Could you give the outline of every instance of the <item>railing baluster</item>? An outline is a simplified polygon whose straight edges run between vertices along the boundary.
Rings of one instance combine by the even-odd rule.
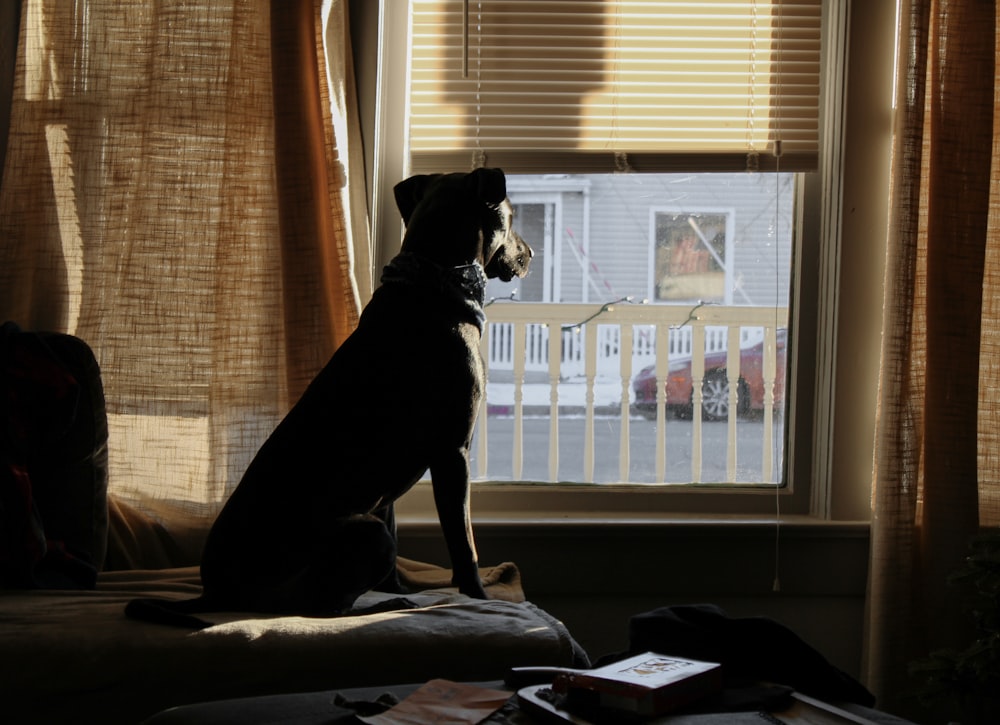
[[[630,467],[630,383],[632,375],[633,337],[634,330],[632,324],[620,324],[619,348],[621,387],[621,428],[619,462],[619,482],[625,482],[629,481]]]
[[[554,325],[548,328],[548,368],[550,387],[550,432],[548,464],[549,480],[553,482],[558,481],[559,455],[559,423],[558,400],[559,396],[558,387],[560,375],[561,352],[563,337],[559,325]]]
[[[526,323],[519,322],[514,325],[513,336],[514,390],[514,429],[513,433],[512,474],[514,480],[521,480],[523,472],[523,388],[525,368],[525,361]]]
[[[705,335],[705,327],[703,323],[695,321],[691,323],[692,327],[692,347],[691,370],[693,407],[692,414],[692,463],[691,482],[700,484],[702,476],[702,413],[703,395]]]
[[[597,352],[597,336],[598,326],[595,322],[584,326],[585,334],[585,351],[586,403],[586,414],[584,452],[584,482],[592,483],[594,479],[595,435],[594,402],[594,388],[596,376]]]
[[[764,328],[763,361],[764,404],[763,415],[763,444],[762,467],[762,482],[771,483],[775,481],[773,455],[773,418],[775,398],[774,393],[774,388],[776,376],[776,328],[769,326]]]
[[[655,481],[659,483],[665,482],[666,460],[666,391],[667,377],[669,370],[669,352],[671,336],[671,327],[666,324],[656,325],[655,334],[655,368],[656,390],[656,442]]]
[[[727,423],[727,481],[736,482],[737,453],[737,415],[739,403],[740,353],[740,327],[728,327],[727,332],[727,375],[729,390],[729,413]]]
[[[487,474],[487,440],[488,418],[488,404],[486,392],[484,389],[478,416],[477,474],[479,478],[485,478]],[[492,332],[497,325],[485,324],[481,341],[481,348],[483,355],[484,379],[488,380],[490,358],[486,352],[491,349],[492,339]]]

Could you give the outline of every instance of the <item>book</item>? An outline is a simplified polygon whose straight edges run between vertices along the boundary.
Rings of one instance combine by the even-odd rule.
[[[645,718],[658,715],[687,706],[722,691],[722,669],[720,664],[646,652],[591,670],[564,671],[556,675],[551,686],[552,693],[564,699],[566,710],[573,712],[615,711]]]

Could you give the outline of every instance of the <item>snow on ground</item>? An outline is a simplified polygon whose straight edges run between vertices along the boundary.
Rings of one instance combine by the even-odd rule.
[[[576,379],[562,382],[557,385],[558,397],[558,406],[563,407],[584,407],[586,403],[587,385],[584,379]],[[599,407],[620,406],[622,391],[620,380],[596,379],[594,386],[594,406]],[[487,403],[492,408],[514,405],[515,387],[514,383],[500,382],[487,382]],[[547,383],[524,383],[522,387],[522,405],[527,406],[549,406],[551,402],[551,385]],[[629,391],[630,403],[634,394],[630,387]]]

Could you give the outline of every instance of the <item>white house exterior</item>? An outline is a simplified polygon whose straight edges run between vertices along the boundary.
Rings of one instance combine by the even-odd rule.
[[[660,303],[687,304],[700,300],[719,304],[762,306],[787,304],[794,205],[794,175],[739,173],[717,174],[622,174],[606,175],[508,176],[508,192],[517,209],[516,225],[537,253],[530,278],[506,285],[492,282],[487,296],[508,297],[514,287],[518,289],[517,299],[536,302],[608,302],[628,296]],[[665,233],[677,234],[684,225],[696,242],[693,254],[707,259],[707,273],[688,268],[672,275]],[[701,296],[698,283],[676,285],[672,292],[664,287],[665,278],[691,276],[700,276]]]
[[[611,175],[508,176],[508,193],[516,209],[515,225],[536,252],[529,277],[507,283],[492,280],[487,289],[487,299],[558,303],[592,303],[598,311],[602,305],[628,302],[686,307],[694,312],[700,305],[788,307],[794,210],[794,174],[725,173],[657,174],[624,173]],[[527,370],[546,368],[549,328],[529,325]],[[597,368],[614,373],[618,368],[617,328],[601,329]],[[504,341],[507,329],[496,325],[488,356],[491,369],[511,369],[510,348]],[[571,331],[563,330],[563,377],[574,376],[581,363]],[[637,366],[653,354],[653,339],[638,328],[632,348]],[[674,329],[671,347],[689,345],[689,329]],[[726,339],[708,334],[705,344],[725,348]]]

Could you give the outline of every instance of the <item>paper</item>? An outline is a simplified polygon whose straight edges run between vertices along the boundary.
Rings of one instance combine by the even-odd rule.
[[[392,708],[381,714],[357,718],[370,725],[476,725],[504,705],[511,696],[510,692],[495,690],[437,679],[428,682]]]

